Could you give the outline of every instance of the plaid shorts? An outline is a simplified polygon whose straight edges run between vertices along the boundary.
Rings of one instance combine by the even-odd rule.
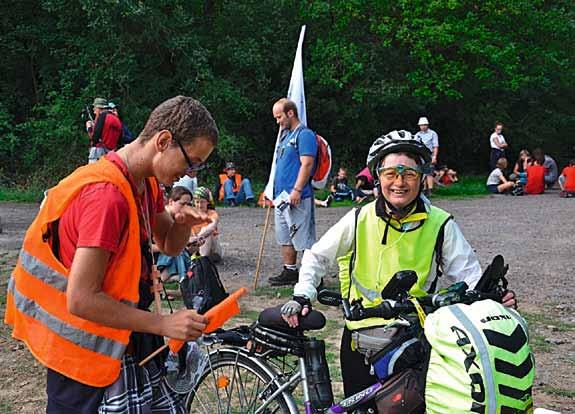
[[[102,402],[98,410],[98,414],[187,414],[185,407],[185,395],[178,394],[170,390],[165,383],[154,361],[150,361],[145,367],[139,367],[134,358],[126,354],[123,358],[120,377],[113,384],[106,388]]]

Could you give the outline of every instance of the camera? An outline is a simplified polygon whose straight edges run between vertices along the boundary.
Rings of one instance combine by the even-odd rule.
[[[84,106],[81,113],[81,119],[85,122],[89,120],[93,121],[94,120],[94,116],[92,112],[92,111],[88,105],[84,105]]]

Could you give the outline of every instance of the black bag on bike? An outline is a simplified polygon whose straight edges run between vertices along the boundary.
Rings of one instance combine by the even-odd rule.
[[[180,288],[184,303],[187,309],[193,309],[202,314],[225,299],[228,295],[222,283],[217,269],[207,256],[199,256],[192,259],[192,262],[185,278],[180,282]]]
[[[424,392],[425,388],[425,376],[421,371],[409,368],[400,373],[395,375],[383,384],[383,388],[375,395],[375,401],[378,413],[393,414],[425,414],[425,408]]]

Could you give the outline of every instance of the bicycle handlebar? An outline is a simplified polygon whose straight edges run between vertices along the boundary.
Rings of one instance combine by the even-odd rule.
[[[351,321],[356,321],[374,317],[388,319],[396,318],[402,315],[406,315],[416,312],[415,304],[409,300],[403,301],[398,301],[390,299],[385,299],[378,305],[373,307],[365,308],[361,305],[361,300],[352,302],[351,307],[347,299],[343,299],[345,318]],[[452,291],[424,296],[416,299],[424,308],[427,314],[441,307],[459,303],[469,304],[486,299],[490,299],[501,302],[501,295],[497,293],[487,293],[474,290],[461,292],[461,287],[458,291]],[[346,303],[348,309],[346,310]]]

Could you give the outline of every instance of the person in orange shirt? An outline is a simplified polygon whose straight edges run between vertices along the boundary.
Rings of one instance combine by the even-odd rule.
[[[571,159],[569,162],[569,165],[564,168],[558,180],[562,191],[561,190],[560,197],[575,197],[575,159]]]
[[[532,165],[527,166],[526,170],[527,176],[527,182],[523,191],[527,194],[543,194],[545,187],[545,176],[546,170],[545,168],[538,159],[535,159]]]
[[[50,189],[38,214],[26,233],[19,259],[10,279],[6,300],[5,323],[12,327],[14,338],[23,341],[37,360],[47,368],[47,413],[145,412],[158,411],[174,413],[186,412],[185,396],[169,391],[161,379],[164,364],[162,355],[141,367],[139,363],[167,337],[185,341],[197,339],[206,327],[207,319],[191,310],[183,309],[168,315],[147,310],[154,301],[152,287],[155,276],[152,249],[152,237],[159,249],[170,256],[179,254],[188,240],[191,226],[207,219],[206,215],[187,205],[173,215],[166,211],[159,184],[168,185],[183,175],[203,169],[218,140],[218,129],[208,110],[199,102],[189,97],[177,96],[164,102],[154,109],[137,139],[116,152],[111,151],[98,161],[79,168]]]
[[[199,246],[199,255],[209,257],[214,262],[219,262],[222,258],[222,249],[219,240],[219,233],[218,229],[219,221],[219,216],[215,209],[213,197],[209,189],[205,187],[198,187],[194,193],[194,205],[199,211],[206,214],[211,221],[211,224],[198,224],[193,226],[189,242]]]

